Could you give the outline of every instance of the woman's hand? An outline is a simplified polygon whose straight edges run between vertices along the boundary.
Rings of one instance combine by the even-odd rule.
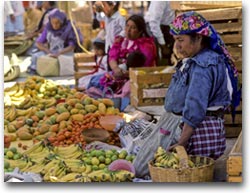
[[[57,53],[50,53],[49,56],[55,58],[59,58],[57,57],[61,54]]]
[[[121,68],[117,67],[113,69],[114,75],[116,77],[122,77],[123,76],[123,72]]]
[[[180,145],[185,147],[188,143],[188,141],[192,135],[193,131],[193,128],[187,124],[185,122],[184,124],[181,135],[179,139],[178,143],[175,144],[170,146],[168,149],[169,151],[173,150],[176,146]]]

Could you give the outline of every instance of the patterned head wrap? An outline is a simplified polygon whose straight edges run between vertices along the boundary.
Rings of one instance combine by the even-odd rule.
[[[235,77],[236,76],[238,75],[237,70],[234,64],[232,56],[229,53],[224,43],[219,35],[211,24],[201,15],[196,12],[192,11],[181,14],[179,15],[178,15],[170,25],[170,34],[175,35],[179,35],[195,33],[205,36],[210,38],[210,48],[216,52],[220,54],[222,54],[228,59],[228,63],[230,64],[233,69]]]
[[[66,14],[58,9],[54,11],[56,12],[51,13],[49,17],[49,20],[53,19],[51,18],[56,18],[60,21],[61,25],[61,28],[57,30],[54,30],[50,22],[49,21],[46,27],[48,31],[52,32],[55,36],[59,36],[64,40],[69,40],[74,41],[75,44],[77,44],[77,41],[76,36],[71,24],[70,20],[68,20]],[[80,40],[80,42],[83,42],[83,38],[78,28],[77,30]]]

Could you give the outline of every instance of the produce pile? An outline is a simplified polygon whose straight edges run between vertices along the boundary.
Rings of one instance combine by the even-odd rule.
[[[18,152],[16,148],[5,148],[5,156],[4,163],[5,171],[10,171],[17,166],[22,172],[32,172],[40,174],[45,182],[118,182],[132,181],[134,173],[124,170],[111,171],[108,167],[114,160],[125,160],[132,162],[135,156],[131,155],[128,155],[127,151],[123,150],[119,152],[114,149],[105,151],[92,149],[87,151],[83,149],[80,145],[73,144],[66,147],[58,146],[55,147],[41,141],[22,153]]]
[[[92,128],[103,129],[99,122],[100,116],[111,115],[118,115],[122,117],[124,115],[116,108],[114,108],[114,104],[112,100],[104,98],[96,100],[83,93],[77,91],[66,87],[59,86],[52,82],[39,77],[34,76],[27,79],[27,81],[23,83],[17,83],[13,86],[4,90],[5,103],[4,118],[4,124],[5,130],[9,137],[12,141],[19,140],[32,140],[35,142],[45,140],[45,139],[50,141],[52,145],[58,146],[69,145],[73,143],[81,143],[81,145],[86,145],[82,133],[83,130]],[[110,136],[114,138],[108,140],[112,145],[119,144],[119,137],[113,133]],[[16,93],[24,93],[21,95]]]
[[[37,76],[32,76],[22,83],[17,83],[10,87],[4,89],[4,126],[5,164],[5,172],[11,172],[16,166],[23,172],[33,172],[41,175],[44,181],[57,182],[75,182],[110,181],[114,182],[127,181],[131,181],[135,174],[125,170],[113,171],[108,169],[109,164],[116,160],[121,159],[133,162],[134,156],[123,151],[119,152],[116,150],[85,150],[87,143],[83,131],[92,129],[105,130],[100,123],[100,118],[105,116],[114,115],[118,116],[122,118],[124,114],[114,107],[114,102],[107,98],[94,99],[83,93],[69,87],[57,85],[52,80],[48,80]],[[120,140],[118,134],[112,131],[107,131],[109,138],[104,142],[110,145],[114,145],[120,147]],[[31,142],[30,145],[26,145],[26,141]]]

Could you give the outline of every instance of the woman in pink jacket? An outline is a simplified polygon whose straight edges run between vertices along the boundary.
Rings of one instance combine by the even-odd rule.
[[[153,38],[148,35],[146,29],[146,25],[144,20],[142,16],[137,15],[133,15],[127,19],[125,29],[125,37],[116,37],[115,42],[109,51],[108,56],[109,54],[109,65],[115,76],[119,77],[127,73],[129,67],[140,67],[144,66],[145,67],[156,66],[156,47]],[[137,63],[132,61],[132,64],[127,64],[127,60],[128,56],[135,52],[140,52],[144,55],[146,59],[144,63]]]

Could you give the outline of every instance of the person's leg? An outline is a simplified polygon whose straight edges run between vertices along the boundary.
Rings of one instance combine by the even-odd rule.
[[[11,17],[7,17],[6,22],[4,25],[4,32],[15,32],[13,23],[12,22],[10,18]]]
[[[23,16],[21,15],[17,16],[16,17],[16,21],[15,19],[14,25],[15,31],[20,32],[24,32],[24,29]]]
[[[36,74],[37,64],[37,59],[42,56],[45,55],[45,52],[41,51],[38,52],[32,55],[31,62],[30,66],[27,68],[27,73],[32,74]]]

